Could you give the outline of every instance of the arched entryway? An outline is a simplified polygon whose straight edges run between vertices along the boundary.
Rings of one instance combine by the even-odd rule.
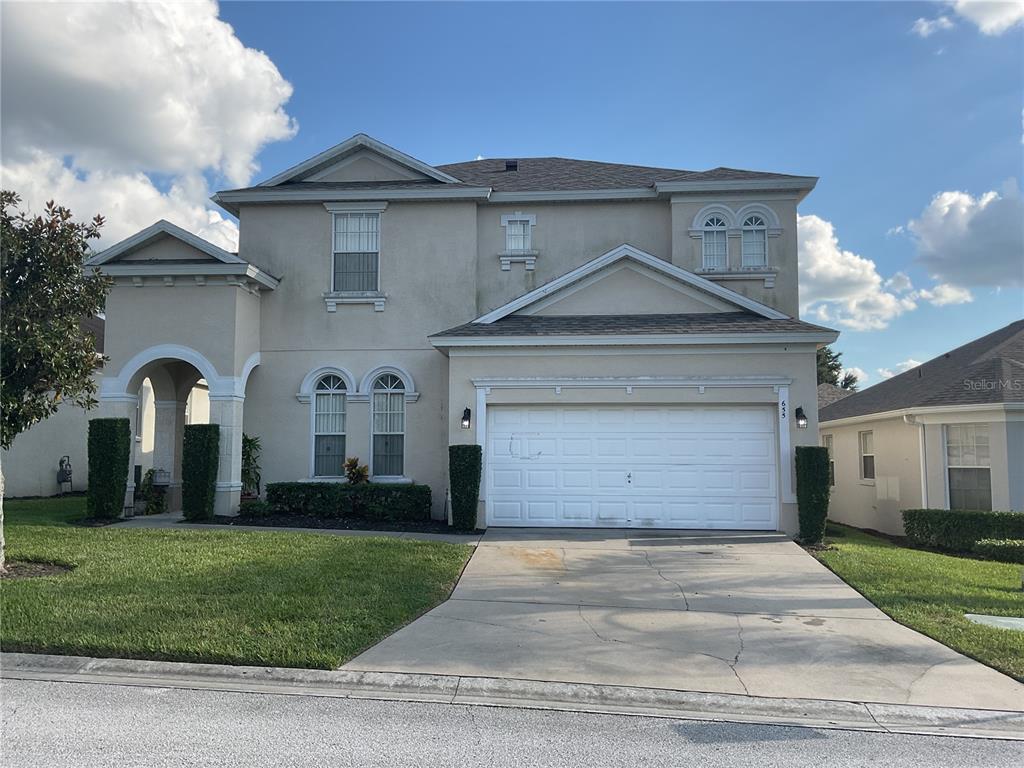
[[[140,406],[140,393],[148,388],[152,394],[152,467],[166,473],[169,511],[179,511],[181,502],[182,445],[186,423],[214,423],[220,426],[221,441],[215,507],[216,514],[236,513],[241,491],[241,446],[245,384],[249,374],[260,361],[257,353],[245,363],[240,376],[222,376],[205,356],[191,348],[174,345],[159,345],[140,352],[127,362],[116,375],[102,379],[100,399],[103,415],[128,418],[131,422],[133,433],[145,437],[146,426],[139,430],[138,420],[144,411]],[[140,443],[133,441],[133,451],[129,462],[126,506],[132,504],[135,488],[136,451]],[[193,408],[207,413],[189,413],[190,401]]]

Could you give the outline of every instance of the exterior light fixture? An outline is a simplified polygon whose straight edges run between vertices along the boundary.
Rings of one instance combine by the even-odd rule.
[[[808,427],[808,419],[802,407],[797,407],[795,415],[797,428],[804,429]]]
[[[471,409],[467,407],[464,409],[461,420],[461,427],[464,429],[469,429],[471,426]]]

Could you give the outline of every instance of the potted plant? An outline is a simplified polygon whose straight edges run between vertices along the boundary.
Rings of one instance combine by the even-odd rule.
[[[250,436],[243,433],[242,440],[242,447],[241,476],[242,488],[241,497],[242,501],[255,500],[261,495],[261,475],[259,461],[261,450],[260,438],[256,436]]]

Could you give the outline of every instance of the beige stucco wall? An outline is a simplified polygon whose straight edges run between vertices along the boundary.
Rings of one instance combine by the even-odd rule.
[[[945,426],[956,423],[983,423],[988,425],[990,440],[990,472],[992,487],[992,507],[996,510],[1024,510],[1024,484],[1021,480],[1024,463],[1024,415],[983,408],[976,410],[913,415],[914,423],[907,424],[902,417],[863,420],[852,424],[823,424],[820,429],[821,436],[833,435],[836,486],[832,490],[829,515],[831,519],[857,527],[873,529],[896,535],[903,534],[901,510],[923,507],[948,508]],[[858,433],[867,430],[874,431],[876,481],[860,479]],[[925,450],[926,496],[922,499],[920,437],[923,429]]]
[[[833,435],[833,459],[835,467],[835,485],[832,489],[829,511],[830,519],[852,526],[876,530],[895,535],[903,535],[901,510],[921,507],[921,486],[918,426],[906,424],[902,418],[891,418],[837,427],[826,424],[821,429],[821,435]],[[868,480],[860,478],[860,458],[858,436],[861,431],[872,431],[875,454],[875,480]]]
[[[702,266],[702,240],[689,235],[698,213],[709,204],[721,204],[737,215],[748,204],[760,204],[775,212],[782,234],[767,237],[767,266],[776,270],[774,288],[765,287],[764,279],[748,280],[721,280],[724,286],[796,317],[799,312],[796,214],[798,201],[796,196],[779,194],[767,195],[761,194],[717,196],[704,194],[699,196],[674,196],[671,203],[671,230],[672,244],[671,259],[674,264],[690,271],[699,272]],[[739,270],[741,265],[741,238],[738,229],[727,237],[729,270]],[[735,221],[737,229],[743,221]]]
[[[802,406],[810,421],[807,429],[799,429],[791,418],[790,446],[817,444],[816,375],[814,345],[755,345],[731,347],[636,349],[619,351],[603,348],[595,354],[594,348],[563,348],[556,350],[480,350],[467,353],[453,350],[450,357],[448,423],[448,438],[452,444],[474,443],[476,431],[461,429],[460,418],[464,407],[476,408],[476,390],[471,380],[486,377],[509,378],[538,377],[548,379],[583,377],[717,377],[768,376],[791,379],[789,403],[793,413]],[[551,389],[492,389],[488,404],[513,403],[567,404],[572,403],[667,403],[736,404],[777,403],[778,397],[771,386],[752,388],[706,388],[704,395],[692,388],[644,388],[627,395],[623,387],[604,389],[574,389],[567,385],[560,394]],[[793,535],[799,530],[795,503],[780,503],[780,528]],[[485,525],[482,502],[478,514],[478,525]],[[787,463],[780,460],[781,474]]]
[[[621,262],[617,266],[601,272],[595,282],[581,281],[584,289],[559,292],[552,303],[540,302],[537,306],[524,308],[518,314],[536,315],[654,314],[736,312],[736,306],[695,289],[682,288],[677,281],[665,279],[646,267],[630,262]]]

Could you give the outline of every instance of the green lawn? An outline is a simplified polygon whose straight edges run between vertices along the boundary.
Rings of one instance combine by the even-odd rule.
[[[963,613],[1024,616],[1024,593],[1021,589],[1022,566],[945,555],[901,547],[888,540],[850,528],[830,525],[826,542],[835,549],[813,553],[816,557],[893,619],[942,643],[1024,682],[1024,633],[973,624],[964,618]]]
[[[84,515],[84,498],[5,501],[6,533],[9,559],[72,564],[72,572],[46,577],[3,581],[0,644],[9,651],[297,667],[334,668],[447,598],[472,550],[468,546],[382,538],[355,538],[313,534],[77,527],[67,522]]]

